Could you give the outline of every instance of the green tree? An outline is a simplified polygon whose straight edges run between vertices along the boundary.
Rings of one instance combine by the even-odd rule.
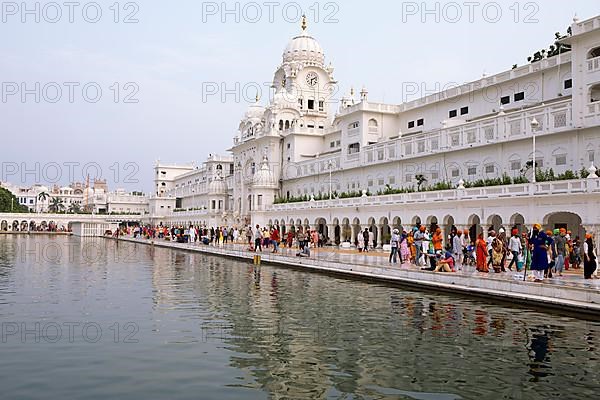
[[[50,196],[47,192],[43,191],[41,192],[40,192],[36,198],[36,213],[37,211],[37,201],[39,201],[43,202],[47,200]]]
[[[421,187],[427,180],[424,175],[420,174],[416,174],[415,178],[417,182],[417,191],[421,191]]]
[[[49,211],[54,213],[58,213],[64,211],[65,207],[63,200],[59,198],[53,197],[49,206]]]
[[[28,208],[20,204],[17,198],[8,190],[0,187],[0,212],[28,213],[29,212]]]
[[[68,209],[69,212],[75,214],[77,214],[81,212],[81,208],[79,204],[77,203],[71,203]]]

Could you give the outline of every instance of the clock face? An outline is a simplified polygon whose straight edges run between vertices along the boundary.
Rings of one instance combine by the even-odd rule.
[[[316,85],[318,82],[318,76],[315,72],[311,72],[307,74],[306,79],[307,84],[312,87],[316,86]]]

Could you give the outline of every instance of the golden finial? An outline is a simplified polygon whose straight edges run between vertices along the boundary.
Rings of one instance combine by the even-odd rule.
[[[258,92],[257,91],[255,98],[256,103],[258,103],[260,99],[260,96]]]
[[[353,98],[355,91],[354,93],[354,89],[352,86],[351,89],[350,94]]]
[[[303,14],[302,17],[302,22],[301,27],[303,32],[306,31],[307,27],[307,19],[305,14]]]

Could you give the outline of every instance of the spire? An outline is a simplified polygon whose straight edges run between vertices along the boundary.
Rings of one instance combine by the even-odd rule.
[[[303,33],[306,31],[307,27],[307,19],[305,14],[303,14],[302,17],[302,21],[301,26]]]

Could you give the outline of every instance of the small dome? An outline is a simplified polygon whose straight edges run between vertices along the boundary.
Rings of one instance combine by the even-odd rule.
[[[247,110],[244,118],[248,120],[261,120],[265,111],[265,108],[261,106],[257,103],[253,103],[255,104],[250,105]]]
[[[324,52],[317,40],[303,32],[302,34],[293,38],[288,44],[283,54],[283,62],[307,62],[316,63],[321,65],[324,64]]]
[[[272,172],[269,167],[268,159],[265,155],[262,162],[260,168],[254,176],[253,181],[253,188],[260,188],[275,189],[279,186]]]
[[[208,187],[208,190],[209,194],[214,195],[220,195],[227,194],[228,190],[227,184],[226,183],[221,176],[216,176],[210,183]]]

